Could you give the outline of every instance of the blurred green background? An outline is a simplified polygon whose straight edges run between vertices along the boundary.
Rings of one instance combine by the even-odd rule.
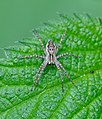
[[[32,29],[42,25],[43,23],[48,21],[49,20],[58,20],[59,18],[57,14],[57,12],[67,14],[70,16],[72,16],[73,12],[80,13],[80,14],[87,13],[92,14],[92,15],[97,17],[102,16],[102,0],[0,0],[0,48],[6,47],[14,45],[14,42],[18,40],[22,40],[24,38],[33,36],[32,35]],[[0,52],[0,57],[4,57],[3,51],[1,49]]]

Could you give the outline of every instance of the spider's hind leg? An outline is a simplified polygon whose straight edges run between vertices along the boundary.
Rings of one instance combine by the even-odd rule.
[[[64,80],[62,78],[62,72],[60,67],[58,61],[56,61],[55,64],[58,69],[59,70],[62,83],[62,92],[64,92]]]
[[[69,76],[67,72],[60,62],[59,61],[59,65],[60,67],[64,72],[67,77],[73,85],[77,88],[77,87],[71,78],[70,75]]]
[[[37,86],[41,76],[47,64],[47,63],[48,62],[44,61],[38,70],[34,79],[34,81],[36,85]],[[33,83],[32,88],[33,90],[34,85]],[[34,91],[36,88],[35,86]]]

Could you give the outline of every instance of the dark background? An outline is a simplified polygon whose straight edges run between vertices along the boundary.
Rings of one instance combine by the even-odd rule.
[[[18,40],[22,40],[24,38],[33,36],[32,35],[32,29],[40,26],[45,22],[46,22],[49,20],[58,20],[59,18],[57,14],[57,12],[66,14],[70,16],[72,16],[73,12],[82,14],[87,13],[92,14],[90,15],[98,17],[102,16],[102,0],[0,0],[0,48],[2,48],[14,45],[15,44],[14,42]],[[4,57],[4,54],[2,50],[0,50],[0,57]]]

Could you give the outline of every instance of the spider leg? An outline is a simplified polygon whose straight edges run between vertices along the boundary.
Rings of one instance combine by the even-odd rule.
[[[39,41],[41,45],[44,52],[45,52],[44,44],[43,43],[38,34],[36,30],[33,31],[35,35]]]
[[[67,77],[73,85],[77,88],[77,87],[74,83],[70,76],[70,74],[69,76],[67,72],[60,62],[59,63],[58,61],[59,65],[64,72]]]
[[[30,56],[19,57],[19,59],[30,59],[36,57],[36,58],[40,58],[44,59],[45,57],[45,56],[33,55],[28,55]]]
[[[65,31],[61,38],[59,43],[57,47],[57,51],[58,51],[61,45],[61,44],[65,37],[66,33],[66,31]]]
[[[38,70],[34,79],[34,81],[36,85],[37,86],[41,76],[47,64],[47,63],[48,62],[44,61]],[[32,89],[34,86],[35,85],[32,85]],[[36,88],[36,87],[35,86],[35,88]]]
[[[62,72],[60,67],[58,61],[56,61],[55,64],[58,69],[59,70],[62,83],[62,92],[64,92],[64,80],[62,78]]]
[[[57,55],[57,59],[62,57],[65,56],[72,56],[76,58],[81,58],[78,56],[73,55],[75,54],[69,54],[68,52],[66,53],[60,54],[58,57]]]

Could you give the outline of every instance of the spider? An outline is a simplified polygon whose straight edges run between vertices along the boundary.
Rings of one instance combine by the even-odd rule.
[[[62,90],[64,93],[64,81],[62,77],[62,72],[63,70],[66,76],[72,83],[73,85],[74,83],[71,78],[68,74],[64,67],[62,65],[58,60],[60,58],[66,56],[74,56],[75,58],[79,58],[79,57],[72,54],[69,54],[68,52],[61,54],[57,56],[56,55],[61,45],[61,44],[65,37],[66,33],[66,30],[64,33],[61,37],[60,41],[57,47],[56,45],[55,45],[52,40],[49,40],[46,45],[46,48],[45,48],[43,43],[38,34],[36,30],[32,31],[34,32],[34,34],[39,41],[41,45],[45,55],[43,56],[35,55],[25,56],[22,58],[31,58],[35,57],[38,58],[42,58],[44,60],[40,67],[39,68],[34,79],[34,81],[36,85],[37,86],[41,76],[44,70],[47,65],[55,64],[60,73],[60,78],[62,82]]]

